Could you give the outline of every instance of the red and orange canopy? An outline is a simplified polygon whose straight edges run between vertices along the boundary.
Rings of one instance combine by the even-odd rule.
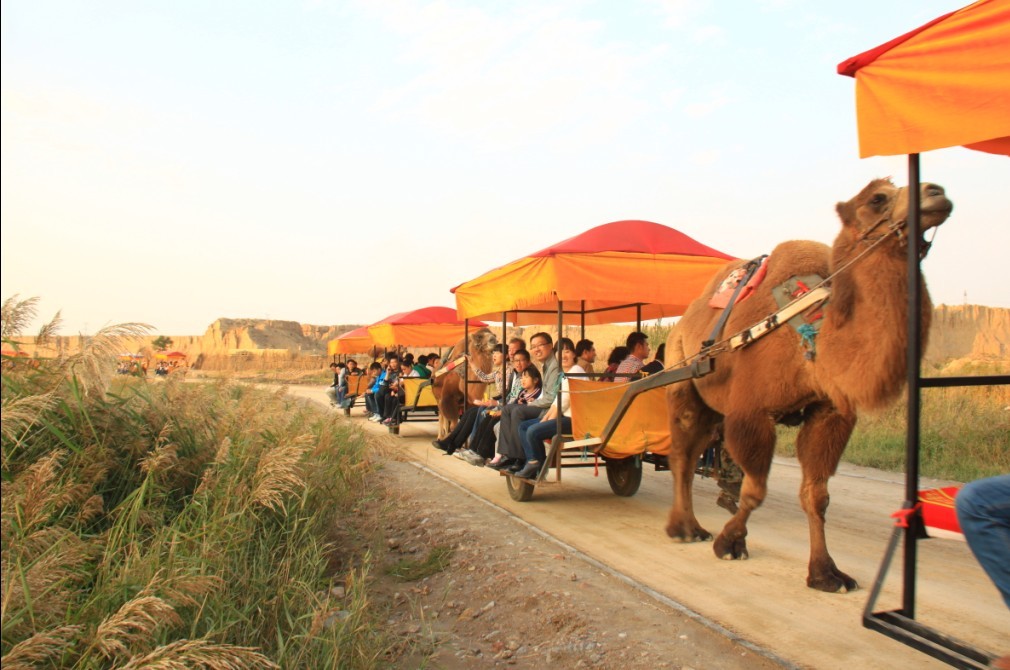
[[[414,347],[432,347],[451,346],[464,337],[465,329],[464,321],[458,317],[456,311],[448,307],[433,306],[395,314],[367,327],[368,333],[377,345],[389,347],[397,346]],[[470,325],[475,328],[485,327],[485,323],[478,321],[471,321]]]
[[[981,0],[941,17],[895,39],[840,63],[838,73],[855,77],[860,156],[910,154],[959,145],[991,153],[1010,155],[1010,0]]]
[[[462,318],[500,319],[503,313],[510,313],[507,319],[519,325],[545,324],[556,322],[559,300],[563,303],[565,324],[593,324],[627,322],[677,316],[698,296],[714,273],[733,257],[711,248],[672,228],[648,221],[630,220],[607,223],[479,276],[454,288],[458,315]]]

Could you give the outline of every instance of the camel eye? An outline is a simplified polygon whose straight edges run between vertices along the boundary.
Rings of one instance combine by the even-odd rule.
[[[869,203],[876,206],[882,205],[887,199],[886,195],[881,193],[876,193],[873,197]]]

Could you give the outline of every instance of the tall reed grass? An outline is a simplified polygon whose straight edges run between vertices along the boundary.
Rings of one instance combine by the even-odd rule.
[[[341,563],[341,548],[331,541],[340,518],[365,495],[363,479],[370,467],[362,435],[352,427],[283,395],[227,383],[187,384],[178,379],[156,384],[130,378],[110,380],[119,338],[143,329],[139,323],[99,333],[81,355],[36,366],[4,360],[2,396],[2,566],[2,663],[5,670],[32,667],[103,668],[275,668],[370,668],[381,662],[389,646],[367,605],[368,560],[353,567]]]

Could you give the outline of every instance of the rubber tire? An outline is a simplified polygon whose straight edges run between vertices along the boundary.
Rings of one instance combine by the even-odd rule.
[[[629,497],[634,495],[639,489],[642,478],[642,469],[640,461],[636,456],[622,459],[607,459],[605,465],[609,484],[613,492],[618,496]]]
[[[532,499],[535,486],[527,481],[510,475],[505,477],[510,497],[515,501],[520,502],[526,502]]]

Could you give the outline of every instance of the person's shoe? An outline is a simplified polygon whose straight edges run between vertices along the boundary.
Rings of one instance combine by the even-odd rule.
[[[453,456],[461,460],[465,460],[465,455],[470,451],[464,448],[465,449],[454,450]]]
[[[432,446],[443,451],[447,451],[450,449],[450,445],[441,440],[436,439],[431,442]]]
[[[464,459],[470,464],[479,467],[484,467],[485,463],[485,459],[478,454],[472,451],[467,450]]]
[[[517,462],[516,459],[505,457],[496,463],[492,463],[489,467],[498,471],[503,471],[505,470]]]
[[[518,459],[514,459],[514,462],[508,466],[506,471],[512,474],[514,474],[522,469],[525,465],[525,461]]]
[[[392,425],[393,421],[393,419],[391,418],[387,418],[382,421],[382,424],[387,426]]]
[[[515,476],[519,478],[533,480],[537,478],[541,469],[541,463],[534,461],[528,461],[524,467],[515,473]]]
[[[376,422],[381,420],[381,416],[377,414],[373,414],[367,419],[371,422]]]

